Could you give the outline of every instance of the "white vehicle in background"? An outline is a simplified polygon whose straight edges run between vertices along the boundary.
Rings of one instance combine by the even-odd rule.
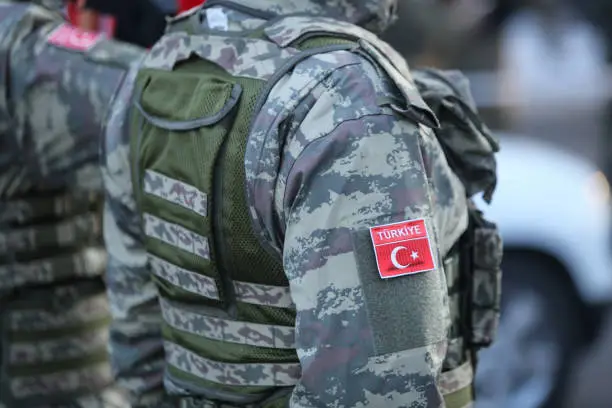
[[[501,150],[498,156],[498,189],[489,208],[483,206],[487,215],[499,224],[505,247],[502,317],[496,344],[482,352],[477,376],[478,408],[562,408],[568,372],[574,359],[590,345],[598,325],[598,309],[612,302],[612,260],[610,187],[604,175],[593,165],[601,156],[599,150],[603,122],[602,106],[609,93],[602,42],[592,27],[579,19],[567,18],[572,14],[560,7],[541,14],[533,8],[525,8],[506,23],[499,38],[499,71],[469,76],[477,106],[503,112],[507,123],[517,133],[501,135]]]
[[[498,186],[490,206],[477,199],[487,218],[498,222],[504,241],[504,264],[502,315],[498,336],[492,347],[481,352],[477,375],[477,408],[506,408],[563,407],[559,399],[571,360],[589,344],[595,324],[590,319],[597,316],[596,308],[612,301],[612,249],[610,221],[610,187],[604,175],[588,162],[550,144],[519,136],[501,134],[501,152],[498,156]]]
[[[398,25],[387,38],[417,63],[439,63],[447,67],[473,69],[464,72],[471,83],[473,96],[481,112],[489,110],[492,116],[485,121],[491,126],[513,129],[515,134],[501,134],[501,150],[498,156],[499,184],[490,206],[479,203],[487,218],[498,223],[504,240],[505,250],[501,324],[495,344],[481,352],[476,381],[477,408],[563,408],[562,393],[571,361],[590,344],[598,325],[598,309],[612,302],[612,248],[608,181],[591,163],[600,159],[603,105],[611,94],[610,70],[606,70],[603,43],[591,26],[578,18],[580,13],[565,8],[570,2],[532,0],[525,2],[500,1],[495,15],[498,19],[512,2],[518,9],[499,32],[487,30],[481,38],[470,34],[477,21],[467,29],[457,25],[463,16],[479,20],[492,9],[488,1],[461,1],[447,7],[438,2],[420,2],[405,0],[399,7],[406,23]],[[567,152],[556,146],[568,146]],[[608,400],[601,406],[612,406]]]

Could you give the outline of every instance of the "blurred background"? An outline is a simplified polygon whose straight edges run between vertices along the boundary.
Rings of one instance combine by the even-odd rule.
[[[486,123],[499,134],[502,148],[499,157],[499,186],[491,206],[484,211],[500,224],[505,245],[502,317],[497,340],[493,347],[481,353],[477,376],[477,408],[591,408],[612,406],[612,323],[609,310],[612,293],[611,233],[608,179],[612,174],[612,0],[463,0],[443,1],[405,0],[399,5],[400,21],[384,37],[408,59],[412,67],[430,66],[462,70],[471,81],[473,94]]]
[[[501,139],[498,188],[491,207],[480,203],[486,214],[499,223],[505,243],[502,319],[495,345],[481,353],[477,374],[477,408],[612,408],[612,256],[609,179],[612,175],[612,0],[400,0],[399,20],[384,36],[415,68],[428,66],[462,70],[471,82],[473,94],[482,116]],[[135,0],[128,2],[105,0],[80,0],[72,4],[73,20],[85,28],[110,31],[121,40],[148,47],[163,33],[164,16],[197,4],[200,0]],[[111,25],[92,9],[114,15]],[[90,8],[76,16],[74,6]]]

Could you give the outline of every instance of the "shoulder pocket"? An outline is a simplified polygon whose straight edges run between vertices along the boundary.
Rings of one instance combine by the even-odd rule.
[[[224,119],[238,103],[242,90],[241,85],[220,81],[211,81],[196,77],[187,77],[170,73],[159,72],[153,77],[148,78],[142,88],[139,96],[134,102],[134,106],[143,117],[151,124],[162,129],[178,131],[194,130],[206,126],[214,125]]]
[[[173,175],[177,179],[196,187],[201,191],[209,191],[212,187],[212,176],[215,159],[232,128],[232,124],[242,92],[241,85],[232,81],[231,77],[216,74],[212,68],[207,72],[201,65],[190,64],[172,71],[146,69],[141,72],[133,104],[133,109],[130,126],[133,160],[135,164],[135,179],[138,183],[144,171],[151,170],[162,174]]]

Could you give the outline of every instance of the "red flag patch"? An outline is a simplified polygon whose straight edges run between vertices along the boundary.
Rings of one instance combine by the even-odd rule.
[[[435,269],[435,265],[429,237],[424,218],[379,226],[369,228],[374,247],[379,275],[384,279],[428,271]]]
[[[85,31],[68,24],[63,24],[49,34],[47,41],[49,43],[63,48],[80,51],[86,51],[93,47],[97,42],[103,38],[102,33],[91,32]]]

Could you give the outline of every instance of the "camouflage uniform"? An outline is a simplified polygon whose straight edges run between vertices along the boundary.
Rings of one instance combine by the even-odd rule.
[[[425,273],[397,278],[387,285],[378,276],[370,242],[369,226],[425,218],[438,267],[469,225],[465,187],[451,168],[431,128],[437,122],[413,86],[409,93],[415,119],[411,121],[388,106],[380,107],[378,97],[393,98],[397,91],[374,63],[358,53],[334,51],[304,58],[273,87],[252,121],[245,160],[246,190],[253,230],[272,253],[281,257],[291,293],[268,291],[244,293],[236,286],[236,296],[251,297],[262,303],[286,301],[294,305],[297,317],[288,333],[254,333],[245,341],[260,342],[274,348],[284,341],[295,347],[301,364],[297,371],[281,365],[217,364],[188,352],[162,336],[162,327],[181,325],[185,332],[197,330],[185,322],[192,321],[188,311],[172,314],[165,299],[160,300],[156,283],[159,279],[210,296],[206,281],[169,264],[154,272],[144,242],[151,237],[208,257],[208,245],[195,234],[139,212],[132,181],[129,124],[134,81],[124,83],[110,117],[105,141],[103,174],[107,195],[104,230],[109,257],[107,281],[114,319],[111,331],[111,352],[119,382],[131,392],[134,407],[158,407],[171,396],[188,396],[180,406],[261,406],[233,404],[230,393],[213,397],[187,387],[168,373],[167,366],[176,366],[220,384],[236,386],[270,382],[284,376],[292,380],[290,407],[442,407],[445,388],[472,380],[470,369],[465,367],[453,377],[439,378],[449,345],[447,339],[450,322],[446,279],[441,266]],[[390,22],[395,1],[323,0],[236,0],[220,2],[217,12],[191,11],[201,14],[204,28],[229,31],[255,30],[277,15],[296,14],[294,21],[265,31],[279,43],[289,39],[315,16],[325,16],[379,30]],[[254,41],[235,48],[210,36],[181,35],[185,14],[172,21],[169,34],[152,49],[142,66],[163,69],[196,54],[237,75],[267,78],[280,68],[272,57],[276,51]],[[195,212],[205,212],[207,200],[196,188],[149,171],[144,177],[144,189],[150,194]],[[217,330],[209,328],[208,336],[244,338],[244,330],[236,322],[220,321]],[[411,75],[402,61],[395,61],[405,78]],[[200,331],[212,320],[198,320]],[[206,4],[210,8],[218,2],[208,0]]]
[[[26,3],[0,2],[0,189],[0,374],[0,407],[103,408],[126,407],[125,396],[114,386],[107,348],[108,339],[109,307],[103,279],[107,256],[102,245],[102,181],[99,169],[99,143],[108,106],[130,63],[143,55],[141,50],[102,40],[89,50],[67,50],[48,43],[49,34],[60,28],[64,21],[60,13]],[[91,75],[97,75],[97,81],[90,80]]]

